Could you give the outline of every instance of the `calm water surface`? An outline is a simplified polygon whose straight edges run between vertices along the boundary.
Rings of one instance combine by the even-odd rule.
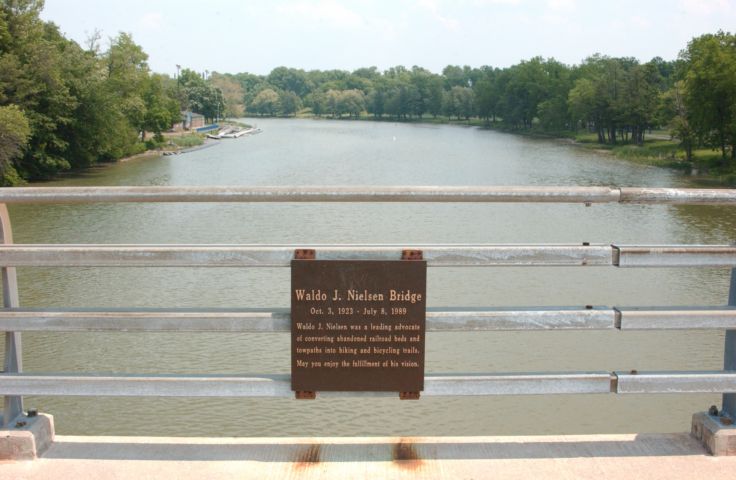
[[[731,243],[736,225],[736,212],[730,209],[688,206],[435,204],[91,204],[12,207],[11,214],[17,243],[581,243]],[[667,170],[631,164],[557,141],[530,139],[472,128],[343,121],[257,120],[262,135],[221,142],[213,147],[183,155],[116,164],[47,185],[548,185],[690,186],[685,178]],[[26,404],[54,414],[59,434],[270,436],[383,435],[467,435],[687,431],[691,414],[719,401],[714,395],[613,396],[582,395],[480,398],[427,398],[414,403],[393,399],[339,399],[298,402],[286,399],[143,399],[29,397]],[[477,372],[717,369],[722,368],[723,332],[488,332],[427,334],[426,372]],[[725,303],[729,273],[724,269],[504,268],[429,269],[428,306],[717,305]],[[160,373],[289,373],[289,338],[287,334],[61,333],[24,335],[24,368],[36,372]],[[19,270],[21,305],[32,307],[283,307],[289,305],[289,269],[37,268]]]

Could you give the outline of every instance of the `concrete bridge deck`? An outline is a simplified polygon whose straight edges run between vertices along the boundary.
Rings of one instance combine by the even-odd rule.
[[[697,440],[687,434],[635,434],[528,437],[480,437],[270,438],[180,438],[59,436],[42,458],[36,460],[0,462],[0,479],[211,479],[258,479],[273,478],[326,479],[408,479],[412,478],[433,479],[533,478],[652,479],[706,478],[710,480],[736,478],[736,457],[714,457],[709,455]]]

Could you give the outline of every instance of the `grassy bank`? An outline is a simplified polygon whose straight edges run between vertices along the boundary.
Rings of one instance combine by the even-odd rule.
[[[178,132],[168,132],[164,133],[162,138],[158,139],[150,135],[145,142],[139,142],[137,147],[140,151],[115,161],[126,161],[135,158],[145,158],[157,156],[161,154],[175,153],[194,148],[203,145],[206,139],[205,134],[192,131],[189,132],[182,131]],[[221,128],[226,127],[251,128],[251,125],[234,120],[228,120],[219,122]]]
[[[719,151],[706,148],[697,149],[693,150],[691,162],[687,160],[685,153],[676,140],[669,139],[666,132],[655,132],[647,137],[643,145],[628,144],[610,145],[597,143],[596,134],[580,134],[575,137],[576,142],[584,148],[589,148],[601,151],[607,151],[618,158],[636,163],[676,169],[691,174],[699,181],[716,185],[736,186],[736,167],[723,162]]]
[[[189,148],[201,145],[204,143],[204,136],[196,133],[190,133],[190,134],[174,136],[174,135],[165,137],[163,142],[159,143],[153,148],[169,150],[177,150]]]
[[[112,160],[112,162],[123,162],[138,159],[158,157],[163,154],[169,154],[169,152],[177,152],[202,145],[204,142],[204,136],[198,133],[179,132],[175,133],[165,133],[162,140],[151,137],[144,142],[138,142],[136,149],[137,151],[118,159]]]

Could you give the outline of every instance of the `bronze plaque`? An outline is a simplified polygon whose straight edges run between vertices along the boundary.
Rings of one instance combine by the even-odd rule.
[[[292,391],[375,391],[418,392],[423,390],[426,300],[426,261],[342,261],[292,260],[291,303]]]

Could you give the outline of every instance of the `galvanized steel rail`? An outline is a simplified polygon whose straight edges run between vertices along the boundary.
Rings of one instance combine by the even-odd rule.
[[[736,372],[702,371],[690,372],[590,372],[439,375],[426,375],[424,396],[467,396],[577,394],[707,393],[736,392]],[[102,396],[190,397],[293,397],[289,375],[238,376],[232,375],[77,375],[7,374],[2,376],[2,388],[6,395]],[[396,396],[396,392],[319,392],[320,397]]]
[[[736,307],[669,308],[665,307],[631,308],[588,306],[589,307],[523,308],[427,308],[426,327],[428,332],[469,331],[573,330],[672,330],[697,329],[736,330]],[[290,332],[290,313],[288,309],[49,309],[0,309],[0,331],[28,332],[33,331],[64,332],[211,332],[244,333]]]
[[[29,187],[0,189],[0,203],[13,204],[30,203],[157,202],[424,202],[443,202],[584,203],[681,204],[736,205],[736,189],[685,189],[663,188],[525,186],[332,186],[328,187],[320,186],[156,186],[149,187],[125,186],[121,187]]]
[[[70,375],[45,375],[13,374],[2,377],[2,390],[11,395],[104,396],[135,396],[234,397],[294,397],[288,375],[243,376],[223,375],[116,375],[112,376]],[[575,373],[469,375],[429,375],[425,377],[425,389],[422,394],[428,396],[452,396],[559,394],[601,394],[610,392],[611,376],[608,372],[583,372]],[[396,396],[396,392],[318,392],[320,397]]]
[[[454,245],[188,245],[61,245],[15,244],[0,246],[0,266],[71,267],[89,266],[110,267],[289,267],[295,250],[306,248],[316,250],[316,259],[325,260],[363,259],[368,260],[395,260],[401,258],[402,251],[408,248],[421,250],[428,267],[530,266],[605,266],[630,267],[736,267],[736,245],[680,245],[650,246],[589,244],[577,245],[512,245],[506,244]]]
[[[290,332],[290,313],[284,309],[23,309],[18,306],[14,267],[57,266],[88,266],[111,267],[134,266],[289,267],[295,248],[314,248],[318,259],[399,259],[403,249],[421,249],[430,267],[508,266],[717,267],[736,268],[736,247],[732,245],[626,245],[619,244],[533,245],[13,245],[9,219],[4,204],[122,202],[402,202],[581,203],[736,205],[736,190],[605,187],[406,186],[398,187],[362,186],[320,187],[226,187],[35,187],[0,189],[0,215],[2,222],[0,253],[5,305],[0,312],[0,331],[6,331],[5,370],[0,376],[0,395],[5,395],[4,416],[6,425],[22,412],[22,395],[185,396],[293,396],[288,376],[178,375],[132,375],[22,374],[20,331],[90,332],[94,331],[147,332]],[[733,273],[730,306],[689,308],[659,307],[622,308],[614,307],[444,308],[427,309],[427,328],[429,332],[499,330],[590,330],[727,329],[724,371],[699,372],[602,372],[454,375],[427,375],[424,396],[613,393],[664,393],[723,392],[725,411],[736,413],[736,269]],[[375,396],[390,395],[380,393],[326,392],[319,396]]]
[[[429,267],[494,266],[578,266],[591,265],[606,266],[612,264],[613,252],[611,245],[377,245],[23,245],[17,244],[10,246],[0,246],[0,266],[112,266],[119,267],[142,266],[193,267],[198,266],[221,267],[289,267],[296,249],[314,249],[318,260],[340,260],[353,259],[376,260],[400,260],[404,248],[421,249]]]

